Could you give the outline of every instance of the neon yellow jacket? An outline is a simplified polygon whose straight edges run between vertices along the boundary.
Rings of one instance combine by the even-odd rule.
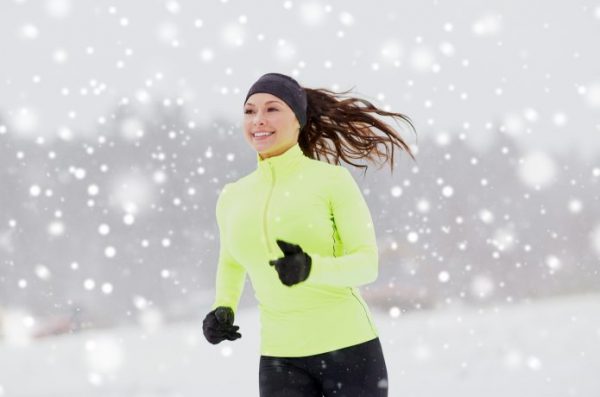
[[[219,229],[220,245],[216,281],[216,295],[212,309],[221,306],[230,306],[235,313],[244,287],[246,272],[249,276],[259,305],[261,329],[261,355],[284,357],[297,357],[318,354],[368,341],[379,335],[368,307],[357,287],[375,281],[378,274],[378,251],[373,223],[366,201],[351,174],[346,168],[306,157],[297,143],[284,153],[262,160],[257,152],[257,167],[255,171],[223,187],[217,200],[216,217]],[[292,286],[282,284],[274,266],[269,266],[269,261],[284,256],[276,242],[278,238],[298,245],[312,257],[311,272],[306,280]]]

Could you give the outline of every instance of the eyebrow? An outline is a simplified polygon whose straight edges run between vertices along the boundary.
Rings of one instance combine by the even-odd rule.
[[[271,101],[268,101],[264,104],[273,103],[271,102],[280,103],[282,102],[275,100],[269,100]],[[248,102],[245,104],[249,105],[253,105],[253,106],[255,105],[251,102]]]

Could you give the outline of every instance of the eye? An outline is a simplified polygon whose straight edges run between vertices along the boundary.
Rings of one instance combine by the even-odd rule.
[[[244,114],[247,114],[253,112],[251,109],[246,109],[244,112]],[[277,111],[280,109],[274,108],[268,108],[269,112],[271,110]]]

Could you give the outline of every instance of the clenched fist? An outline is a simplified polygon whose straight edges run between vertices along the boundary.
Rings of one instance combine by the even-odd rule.
[[[230,307],[220,306],[207,314],[203,322],[203,332],[206,339],[212,344],[217,344],[226,339],[232,341],[242,337],[238,331],[240,326],[233,326],[234,318],[234,312]]]
[[[310,273],[312,261],[311,257],[301,249],[299,245],[290,243],[279,239],[276,239],[277,243],[283,252],[285,256],[268,262],[270,265],[275,267],[282,283],[289,286],[299,283],[307,279]]]

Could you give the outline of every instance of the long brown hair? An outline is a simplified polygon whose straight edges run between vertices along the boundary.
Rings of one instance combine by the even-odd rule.
[[[352,90],[337,93],[328,89],[320,88],[311,89],[305,87],[307,98],[307,122],[300,132],[298,139],[299,146],[308,157],[320,160],[322,155],[329,164],[329,155],[333,155],[335,164],[340,164],[340,157],[346,162],[360,168],[365,168],[365,173],[368,166],[353,163],[350,159],[357,159],[366,158],[374,162],[375,157],[384,158],[382,164],[390,160],[390,169],[393,175],[394,145],[407,152],[415,162],[416,160],[410,148],[398,133],[388,124],[376,118],[372,113],[384,116],[391,116],[407,123],[416,134],[416,130],[410,118],[404,114],[385,111],[376,107],[370,102],[364,99],[354,97],[340,98]],[[383,136],[378,135],[373,132],[374,128],[384,132]],[[381,152],[378,147],[382,143],[385,147],[385,153]],[[391,156],[389,151],[388,144],[391,148]]]

